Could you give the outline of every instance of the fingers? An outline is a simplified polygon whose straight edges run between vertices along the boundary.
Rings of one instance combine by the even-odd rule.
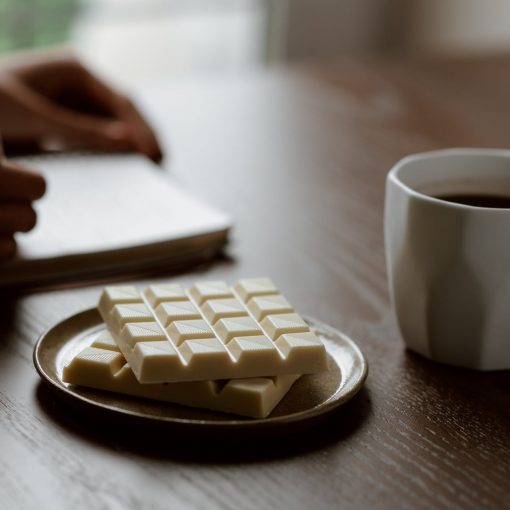
[[[82,148],[94,150],[117,151],[138,151],[158,163],[162,158],[162,152],[153,130],[131,101],[115,92],[93,75],[73,58],[67,60],[60,58],[52,64],[47,62],[38,72],[25,74],[18,72],[20,78],[9,91],[15,98],[32,116],[29,126],[37,131],[37,137],[44,142],[52,142],[67,148]]]
[[[161,162],[163,155],[160,145],[154,132],[146,120],[136,107],[131,100],[117,93],[91,73],[85,70],[88,93],[103,109],[109,112],[128,126],[138,150],[152,160],[157,163]]]
[[[28,232],[36,225],[36,214],[33,208],[28,203],[14,202],[0,202],[0,236],[7,234],[12,234],[16,232]]]
[[[129,151],[136,150],[129,127],[122,121],[89,115],[67,108],[61,107],[57,104],[34,92],[21,84],[16,91],[17,99],[27,106],[37,117],[39,124],[42,124],[41,137],[47,140],[55,141],[69,148],[84,148],[94,150],[119,151]]]
[[[44,178],[40,175],[10,161],[4,161],[0,163],[0,198],[28,202],[35,200],[43,196],[45,192],[46,186]]]
[[[16,251],[16,244],[12,236],[0,236],[0,260],[6,260],[11,258],[15,255]]]
[[[117,114],[119,118],[126,121],[133,131],[133,135],[140,149],[140,151],[156,163],[160,163],[163,157],[161,148],[154,132],[141,114],[129,99],[121,97],[117,99]]]
[[[16,250],[16,244],[12,234],[16,232],[28,232],[36,225],[36,213],[29,203],[39,198],[44,194],[46,186],[44,178],[40,175],[9,161],[0,161],[0,260],[5,260],[14,257]]]

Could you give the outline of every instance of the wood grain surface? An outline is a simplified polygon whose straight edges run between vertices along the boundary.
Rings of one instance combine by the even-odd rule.
[[[369,508],[380,509],[461,509],[510,508],[510,372],[482,373],[440,366],[405,351],[397,333],[388,298],[384,259],[382,225],[384,178],[391,165],[405,154],[443,147],[460,146],[506,147],[510,146],[510,57],[459,61],[342,61],[335,65],[276,70],[235,77],[148,85],[139,91],[141,100],[152,114],[171,153],[168,169],[200,196],[232,213],[237,220],[226,258],[180,275],[159,275],[157,280],[190,283],[199,278],[235,280],[244,276],[269,275],[300,311],[341,329],[353,337],[369,359],[370,373],[364,390],[331,419],[316,428],[270,441],[205,445],[181,438],[151,435],[142,430],[119,430],[70,411],[41,385],[32,363],[32,348],[39,334],[59,320],[96,303],[100,286],[44,292],[17,298],[4,296],[1,307],[0,338],[0,505],[1,509],[247,509],[256,508],[289,509]]]

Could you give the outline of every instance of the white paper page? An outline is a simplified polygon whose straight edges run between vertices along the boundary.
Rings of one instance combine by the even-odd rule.
[[[164,170],[153,167],[150,163],[138,156],[109,156],[86,155],[32,158],[23,162],[44,174],[48,184],[46,196],[34,204],[39,218],[36,228],[30,233],[17,235],[20,259],[28,260],[111,250],[224,230],[231,226],[231,220],[227,215],[195,199],[170,179]]]

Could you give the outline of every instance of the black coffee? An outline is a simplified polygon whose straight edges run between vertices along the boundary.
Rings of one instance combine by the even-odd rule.
[[[510,208],[510,196],[485,194],[450,194],[437,196],[435,198],[450,202],[472,206],[491,208]]]

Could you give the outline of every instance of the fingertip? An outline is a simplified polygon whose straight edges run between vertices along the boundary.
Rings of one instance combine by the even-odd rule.
[[[164,158],[163,153],[157,141],[154,137],[144,136],[145,137],[140,137],[139,144],[141,151],[145,155],[156,164],[160,164]]]
[[[40,174],[29,170],[23,169],[24,172],[27,179],[26,182],[26,195],[28,200],[36,200],[41,198],[45,194],[47,185],[45,178]]]
[[[156,164],[160,163],[162,159],[162,155],[160,151],[151,147],[143,140],[133,134],[131,141],[133,146],[132,149],[136,152],[142,155],[150,160]]]
[[[147,156],[157,165],[161,165],[164,159],[164,156],[162,152],[159,147]]]
[[[26,218],[24,219],[24,223],[25,223],[20,231],[23,232],[28,232],[33,229],[36,225],[37,221],[37,215],[35,211],[31,206],[26,213]]]
[[[40,198],[45,195],[47,187],[46,181],[44,177],[43,176],[39,174],[35,174],[33,189],[34,194],[33,199],[36,200]]]
[[[8,171],[9,173],[5,175],[9,182],[9,191],[3,196],[11,197],[16,199],[27,200],[29,201],[41,198],[46,193],[46,180],[41,174],[12,161],[3,161],[3,169]]]
[[[131,139],[135,146],[137,151],[144,155],[155,163],[160,164],[163,159],[163,154],[159,142],[155,133],[143,116],[138,110],[135,105],[128,97],[122,96],[117,96],[116,107],[119,118],[124,120],[129,128]]]

